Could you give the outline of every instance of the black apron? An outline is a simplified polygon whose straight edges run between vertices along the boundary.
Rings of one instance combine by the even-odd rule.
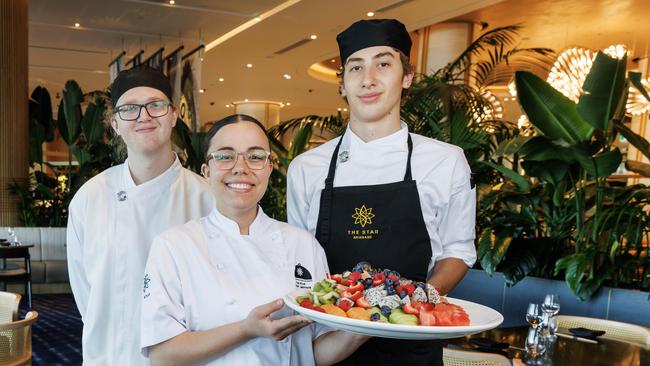
[[[432,255],[430,238],[423,218],[416,182],[411,177],[411,158],[413,146],[410,134],[408,134],[408,156],[404,181],[378,185],[333,187],[336,166],[340,145],[343,140],[342,136],[332,156],[324,188],[321,193],[319,216],[316,231],[316,237],[325,251],[331,273],[341,273],[350,269],[360,261],[367,261],[376,268],[387,268],[399,272],[401,276],[417,281],[426,282],[428,266]],[[442,365],[442,343],[438,341],[421,341],[380,338],[372,338],[339,365],[406,365],[410,366],[423,365]]]

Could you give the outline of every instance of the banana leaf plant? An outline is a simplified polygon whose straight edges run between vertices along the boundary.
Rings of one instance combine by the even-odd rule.
[[[539,134],[531,137],[518,137],[499,146],[498,153],[505,155],[518,154],[524,174],[502,166],[499,170],[504,182],[494,188],[480,204],[480,209],[488,214],[490,223],[481,230],[478,246],[480,264],[489,273],[502,269],[510,286],[529,274],[550,277],[563,274],[570,289],[581,299],[587,299],[605,283],[613,285],[647,290],[650,286],[647,276],[650,271],[650,250],[642,244],[650,237],[650,214],[644,209],[650,199],[650,190],[644,185],[620,187],[607,178],[621,165],[622,153],[614,144],[620,133],[650,158],[647,141],[624,125],[625,107],[630,82],[626,75],[626,58],[615,59],[599,52],[583,86],[584,93],[576,104],[534,74],[526,71],[517,72],[515,79],[520,105]]]

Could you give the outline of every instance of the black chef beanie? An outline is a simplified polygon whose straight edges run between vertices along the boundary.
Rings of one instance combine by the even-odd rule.
[[[150,87],[159,90],[165,94],[171,102],[172,98],[172,93],[171,86],[168,79],[161,71],[147,67],[138,67],[120,72],[113,82],[111,89],[112,106],[115,107],[117,102],[121,96],[129,90],[138,87]]]
[[[349,56],[359,50],[375,46],[388,46],[399,50],[409,57],[412,44],[411,39],[404,25],[396,19],[373,19],[371,20],[363,20],[357,21],[337,36],[340,53],[341,64],[344,65]]]

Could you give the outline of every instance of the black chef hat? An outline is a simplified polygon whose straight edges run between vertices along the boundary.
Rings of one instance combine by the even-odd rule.
[[[340,52],[341,64],[344,65],[348,57],[355,52],[362,49],[375,46],[388,46],[399,50],[409,57],[412,43],[411,39],[404,25],[396,19],[373,19],[371,20],[363,20],[357,21],[337,36],[337,40]]]
[[[136,87],[149,87],[162,91],[171,101],[172,97],[172,92],[170,82],[161,71],[147,67],[138,67],[120,72],[113,82],[111,88],[111,92],[112,106],[115,107],[117,102],[121,96],[129,90]]]

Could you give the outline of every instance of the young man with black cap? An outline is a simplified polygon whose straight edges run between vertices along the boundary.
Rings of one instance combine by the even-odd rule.
[[[128,158],[123,164],[110,168],[92,178],[81,187],[70,204],[67,231],[67,255],[71,287],[84,324],[82,339],[83,360],[85,365],[146,365],[148,361],[140,354],[140,314],[145,263],[153,238],[170,227],[207,215],[215,205],[213,194],[204,179],[181,166],[179,159],[172,150],[171,134],[178,115],[176,108],[171,104],[171,89],[168,79],[159,71],[141,67],[120,73],[113,83],[111,90],[113,112],[110,123],[114,131],[126,143]]]
[[[331,273],[340,273],[349,270],[359,261],[367,261],[376,267],[397,270],[402,276],[418,281],[426,281],[444,293],[450,291],[462,278],[475,261],[474,233],[476,193],[470,182],[471,173],[462,150],[455,146],[408,132],[406,124],[400,121],[401,94],[411,85],[413,74],[407,61],[412,42],[403,24],[395,19],[357,21],[337,37],[343,69],[341,73],[340,92],[349,105],[350,114],[349,123],[344,135],[303,154],[293,161],[288,171],[288,222],[313,232],[325,250]],[[350,365],[442,365],[442,349],[440,341],[413,341],[373,338],[341,364]]]

